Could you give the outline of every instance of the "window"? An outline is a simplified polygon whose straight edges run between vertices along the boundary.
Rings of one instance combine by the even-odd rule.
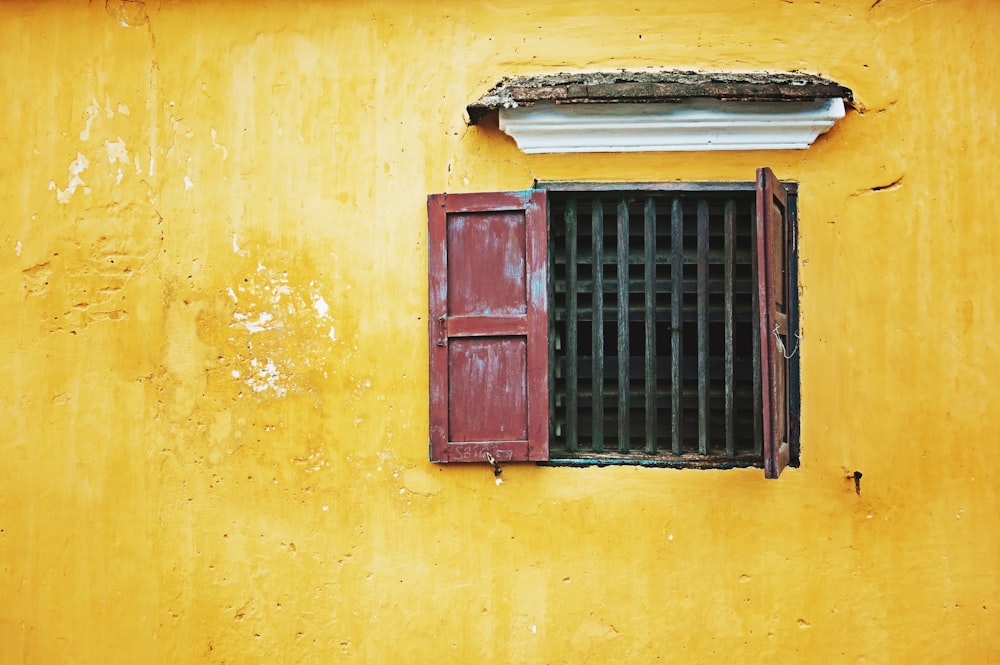
[[[545,461],[568,464],[619,463],[712,467],[763,464],[767,477],[777,477],[784,465],[797,462],[798,405],[795,213],[796,187],[778,182],[769,169],[759,169],[756,183],[671,184],[632,186],[551,184],[542,189],[515,193],[432,195],[428,200],[430,240],[430,459],[441,462],[486,461],[488,453],[500,461]]]

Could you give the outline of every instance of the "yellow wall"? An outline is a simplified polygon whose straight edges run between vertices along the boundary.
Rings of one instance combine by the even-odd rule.
[[[999,423],[994,378],[1000,368],[1000,262],[997,50],[1000,4],[986,0],[571,2],[106,2],[8,2],[0,5],[0,428],[0,663],[547,663],[756,662],[984,663],[1000,661]],[[426,193],[525,188],[535,179],[748,179],[762,164],[801,184],[802,466],[767,482],[759,469],[722,471],[508,466],[498,487],[486,465],[442,468],[427,462]],[[825,74],[854,89],[860,106],[806,152],[525,156],[494,125],[466,128],[462,109],[504,75],[624,67],[792,70]],[[864,472],[860,497],[848,475]]]

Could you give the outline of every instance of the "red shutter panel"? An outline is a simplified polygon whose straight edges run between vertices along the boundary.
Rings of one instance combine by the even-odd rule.
[[[429,196],[430,459],[439,462],[485,462],[489,452],[498,462],[548,460],[548,358],[547,321],[546,199],[543,191],[476,194],[441,194]]]
[[[759,324],[763,436],[763,450],[766,478],[777,478],[790,459],[788,386],[789,368],[787,349],[791,349],[789,329],[788,240],[788,206],[785,188],[769,168],[760,168],[757,172],[755,241],[757,276],[757,296]]]

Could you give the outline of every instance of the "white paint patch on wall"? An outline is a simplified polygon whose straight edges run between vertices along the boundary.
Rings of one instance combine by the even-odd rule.
[[[325,378],[334,343],[338,343],[331,314],[331,306],[314,280],[300,286],[298,281],[291,279],[288,271],[274,268],[258,260],[247,267],[247,273],[224,290],[232,300],[234,309],[229,326],[234,332],[230,340],[236,347],[232,356],[234,362],[229,368],[235,378],[248,385],[257,396],[282,397],[301,390],[319,377]],[[233,233],[232,239],[234,254],[251,256],[250,250],[240,247],[237,235]]]
[[[329,461],[324,458],[324,451],[317,449],[313,449],[306,455],[292,457],[293,461],[297,463],[302,468],[305,473],[319,472],[330,465]]]
[[[124,164],[129,164],[129,156],[126,147],[125,141],[119,136],[116,141],[105,140],[105,145],[107,152],[109,164],[113,164],[117,162]]]
[[[90,132],[92,124],[97,115],[100,110],[100,106],[95,98],[92,97],[92,102],[86,107],[85,112],[86,113],[85,128],[79,132],[79,139],[82,141],[88,141],[90,137]]]
[[[22,250],[22,245],[21,241],[18,241],[15,246],[15,253],[17,257],[21,256]]]
[[[228,157],[228,148],[224,144],[218,143],[217,138],[217,131],[213,128],[210,133],[213,149],[221,151],[223,160],[224,162]]]
[[[247,379],[246,384],[256,393],[260,393],[271,390],[277,397],[284,397],[287,393],[287,389],[282,382],[282,377],[275,364],[271,358],[267,358],[264,364],[259,363],[256,358],[251,358],[250,365],[254,373]]]
[[[283,274],[283,279],[279,282],[273,283],[264,289],[270,293],[270,302],[277,307],[286,296],[291,296],[293,292],[291,288],[287,283],[287,274]],[[294,300],[286,297],[285,309],[290,314],[294,314],[296,311]]]
[[[90,103],[84,110],[84,126],[79,133],[80,142],[88,142],[95,138],[111,135],[116,138],[103,140],[103,152],[107,157],[108,164],[113,167],[109,174],[114,179],[114,186],[120,185],[132,167],[141,177],[142,171],[138,155],[130,154],[125,141],[118,133],[112,130],[112,125],[107,122],[114,119],[116,115],[126,118],[130,117],[130,110],[126,103],[114,104],[107,95],[103,106],[93,95]],[[48,190],[55,191],[58,202],[68,204],[77,190],[82,188],[85,194],[91,194],[91,187],[84,183],[82,175],[91,164],[90,158],[102,162],[103,156],[100,152],[100,146],[81,146],[75,159],[70,163],[67,182],[64,188],[59,187],[54,180],[49,183]],[[100,181],[99,177],[92,184]]]
[[[282,327],[280,321],[271,325],[274,319],[273,315],[267,312],[260,312],[256,320],[252,320],[251,315],[240,313],[238,312],[233,315],[237,325],[241,325],[247,329],[251,334],[258,333],[273,329]]]
[[[320,318],[328,318],[329,307],[328,305],[322,296],[314,294],[312,297],[313,305],[317,313]]]
[[[61,203],[68,204],[77,188],[83,187],[84,193],[90,194],[90,189],[85,184],[81,175],[89,166],[90,162],[82,153],[78,152],[77,157],[70,164],[68,168],[68,179],[67,186],[62,189],[58,188],[54,181],[50,181],[48,189],[56,192],[57,200]]]

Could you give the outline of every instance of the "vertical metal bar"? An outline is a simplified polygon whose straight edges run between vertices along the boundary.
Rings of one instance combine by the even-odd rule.
[[[797,192],[787,194],[787,232],[788,254],[787,258],[788,268],[788,339],[801,350],[801,341],[798,337],[799,325],[798,282],[798,237]],[[800,368],[799,359],[802,353],[791,353],[792,357],[789,361],[789,380],[787,389],[789,393],[789,412],[788,433],[790,448],[790,464],[798,465],[800,453]]]
[[[753,296],[752,328],[753,350],[752,356],[753,378],[753,395],[754,447],[755,455],[762,458],[763,454],[763,401],[762,390],[761,357],[759,314],[761,305],[759,298],[757,284],[758,267],[757,252],[752,249],[752,285],[751,289]],[[750,208],[750,219],[755,221],[750,225],[753,230],[751,247],[756,248],[756,204]]]
[[[733,319],[734,277],[734,227],[735,205],[733,200],[727,200],[724,210],[724,320],[725,330],[724,334],[725,360],[725,438],[726,456],[734,456],[734,370],[733,331],[734,323]]]
[[[673,454],[680,455],[682,451],[683,406],[682,401],[683,386],[682,361],[683,281],[683,207],[680,199],[676,198],[672,201],[671,220],[671,415],[672,449]]]
[[[646,200],[644,210],[644,243],[645,331],[645,453],[652,454],[657,453],[657,438],[656,434],[657,418],[656,334],[656,211],[655,200],[651,197]]]
[[[697,323],[698,345],[697,353],[698,379],[698,442],[700,454],[707,454],[708,450],[709,374],[708,362],[709,346],[708,299],[709,210],[707,201],[699,200],[697,211]]]
[[[630,358],[629,335],[629,215],[626,201],[623,199],[618,203],[617,216],[617,323],[618,393],[618,452],[623,453],[629,452],[630,446],[629,407],[629,366]]]
[[[592,446],[592,452],[603,452],[604,395],[603,391],[604,377],[604,304],[603,265],[604,261],[603,240],[603,202],[596,197],[592,202],[592,270],[593,274],[592,287],[593,314],[592,327]]]
[[[578,318],[577,295],[577,205],[575,200],[568,200],[565,211],[567,280],[566,287],[567,308],[566,335],[566,352],[565,356],[566,368],[566,442],[568,452],[575,452],[578,448]]]

